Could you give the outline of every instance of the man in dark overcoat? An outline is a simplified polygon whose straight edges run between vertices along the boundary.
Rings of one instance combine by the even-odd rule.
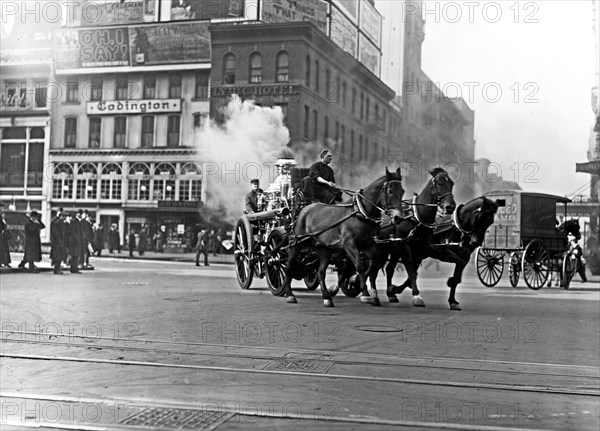
[[[67,253],[67,246],[65,242],[66,234],[65,213],[59,211],[51,223],[51,251],[50,255],[52,264],[54,268],[54,274],[63,274],[61,267],[61,262],[66,259]]]
[[[94,235],[92,223],[90,222],[90,218],[88,210],[83,210],[81,219],[80,219],[84,241],[83,254],[81,260],[81,264],[83,268],[90,269],[94,269],[94,267],[90,265],[89,260],[91,252],[90,251],[90,245],[93,249],[93,244]]]
[[[334,173],[333,169],[329,166],[332,161],[333,156],[330,150],[326,149],[323,149],[320,154],[321,160],[310,166],[309,175],[311,179],[312,193],[314,197],[317,201],[329,204],[336,202],[341,202],[342,198],[341,192],[337,187],[335,183]],[[305,195],[309,195],[311,194],[309,190],[305,190]]]
[[[9,269],[11,261],[8,240],[8,226],[4,218],[2,209],[2,205],[0,202],[0,267],[5,266]]]
[[[70,273],[81,273],[78,268],[78,263],[83,255],[84,239],[82,226],[80,218],[82,214],[78,212],[74,218],[73,216],[68,226],[67,234],[68,234],[69,249],[71,257],[70,264]]]
[[[264,192],[259,186],[259,180],[254,178],[251,182],[251,191],[246,194],[245,199],[245,212],[250,214],[263,209],[258,207],[260,206],[259,200],[259,196]]]
[[[29,263],[29,270],[32,272],[39,272],[38,268],[34,265],[34,262],[40,262],[42,259],[40,232],[45,226],[40,219],[40,214],[35,210],[30,213],[29,219],[25,224],[25,250],[23,259],[18,268],[24,269],[26,263]]]

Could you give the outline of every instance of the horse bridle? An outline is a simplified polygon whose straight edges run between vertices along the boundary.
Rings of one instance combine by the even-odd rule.
[[[363,199],[372,205],[381,212],[391,217],[390,207],[387,200],[387,192],[389,188],[390,184],[396,182],[401,184],[401,180],[391,180],[389,181],[385,181],[378,197],[377,201],[378,203],[381,199],[383,193],[383,201],[384,208],[383,208],[372,202],[364,197],[360,191],[356,194],[356,198],[357,206],[362,216],[371,221],[378,223],[382,222],[382,217],[374,218],[368,215],[365,210],[359,198]]]
[[[437,198],[435,202],[435,207],[439,206],[443,198],[447,196],[454,196],[452,192],[449,192],[444,194],[440,194],[437,185],[436,181],[439,176],[443,175],[447,175],[446,173],[442,172],[433,177],[431,181],[432,183],[430,187],[436,192]],[[416,199],[416,195],[412,200],[413,212],[415,217],[419,223],[427,227],[432,228],[436,227],[435,220],[434,223],[429,223],[422,221],[418,214]]]

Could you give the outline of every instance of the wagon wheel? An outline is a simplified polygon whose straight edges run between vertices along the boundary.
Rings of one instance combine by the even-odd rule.
[[[561,281],[561,286],[565,288],[565,289],[569,289],[571,280],[574,276],[576,271],[577,265],[576,257],[568,251],[564,253],[562,260]]]
[[[235,227],[234,242],[234,259],[238,283],[242,289],[249,289],[253,279],[252,256],[253,243],[252,230],[250,223],[246,217],[242,216],[237,222]]]
[[[477,253],[476,261],[478,277],[482,284],[488,287],[492,287],[496,285],[501,278],[504,268],[504,253],[495,250],[485,249],[479,247]]]
[[[510,283],[512,287],[517,287],[520,275],[521,270],[519,254],[520,253],[514,252],[511,253],[509,268],[509,277]]]
[[[357,274],[355,274],[349,278],[341,287],[342,292],[348,297],[352,297],[353,298],[358,296],[362,292],[360,284],[360,280]]]
[[[309,291],[312,291],[316,289],[319,285],[319,281],[316,270],[308,273],[303,279],[306,286]]]
[[[288,240],[287,235],[282,228],[276,228],[268,235],[265,251],[267,257],[266,264],[266,273],[267,283],[274,296],[284,296],[284,283],[286,272],[288,255],[287,248]]]
[[[550,273],[550,257],[548,252],[543,243],[538,240],[533,240],[528,244],[523,253],[522,258],[522,266],[524,279],[528,287],[535,290],[540,289],[546,282]]]

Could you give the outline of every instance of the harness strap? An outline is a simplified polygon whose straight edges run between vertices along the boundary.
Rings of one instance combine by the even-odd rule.
[[[290,239],[290,246],[294,246],[298,244],[298,242],[302,242],[311,238],[319,241],[315,237],[337,226],[355,215],[359,214],[358,210],[348,214],[342,218],[331,225],[316,232],[313,232],[301,235],[297,235]]]
[[[459,204],[455,209],[452,216],[452,220],[457,229],[464,235],[470,235],[474,232],[470,231],[466,231],[460,224],[459,218],[458,217],[458,213],[460,209],[465,206],[463,204]]]
[[[423,225],[431,229],[435,228],[435,221],[433,224],[422,221],[420,217],[419,216],[417,208],[417,201],[416,203],[417,196],[414,196],[412,202],[413,211],[413,215],[418,222]]]

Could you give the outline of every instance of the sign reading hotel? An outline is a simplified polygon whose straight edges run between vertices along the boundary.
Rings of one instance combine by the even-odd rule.
[[[215,97],[227,97],[235,94],[244,97],[292,96],[301,94],[301,87],[298,85],[248,85],[244,86],[216,86],[211,88],[211,95]]]
[[[323,32],[327,33],[327,19],[328,5],[325,1],[319,0],[263,0],[262,5],[262,21],[270,23],[295,22],[302,21],[308,21],[312,22]]]
[[[109,101],[87,102],[87,115],[93,115],[139,114],[150,113],[174,113],[181,112],[181,99],[148,99],[146,100],[127,100]]]

